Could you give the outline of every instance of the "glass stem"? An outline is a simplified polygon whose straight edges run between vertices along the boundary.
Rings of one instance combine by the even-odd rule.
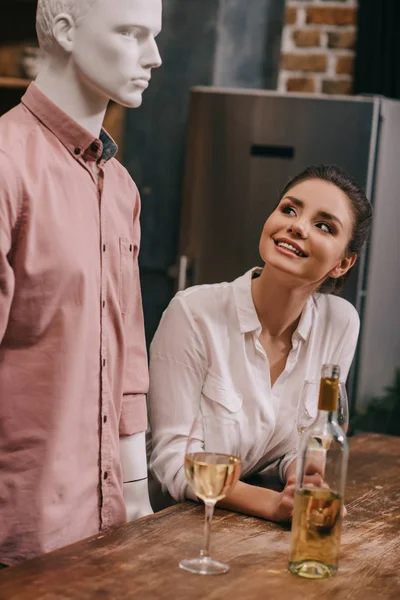
[[[204,532],[204,536],[203,547],[200,552],[200,558],[209,558],[210,556],[209,550],[210,546],[211,526],[214,510],[215,502],[206,501],[205,504],[205,517]]]

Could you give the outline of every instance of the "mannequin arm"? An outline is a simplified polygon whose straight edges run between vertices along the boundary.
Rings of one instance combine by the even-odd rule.
[[[149,498],[148,487],[147,461],[146,456],[145,432],[141,432],[133,435],[120,437],[120,454],[123,479],[123,493],[127,514],[127,521],[129,522],[139,518],[153,513]]]

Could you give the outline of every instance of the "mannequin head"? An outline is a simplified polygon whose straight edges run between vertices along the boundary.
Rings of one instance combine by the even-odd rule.
[[[141,106],[143,92],[148,86],[151,75],[151,69],[162,65],[155,39],[161,28],[162,5],[160,0],[38,0],[37,19],[37,32],[40,45],[47,58],[47,63],[53,63],[57,70],[68,68],[83,87],[88,89],[88,93],[94,93],[129,107]]]
[[[99,0],[38,0],[36,19],[36,27],[39,44],[43,51],[51,53],[55,40],[53,32],[54,19],[61,13],[69,14],[76,24],[79,20],[85,17],[93,6]]]

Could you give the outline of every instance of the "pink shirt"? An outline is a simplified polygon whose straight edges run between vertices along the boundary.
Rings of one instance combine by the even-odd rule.
[[[12,564],[71,543],[126,521],[119,454],[119,436],[145,431],[147,424],[145,398],[148,388],[148,374],[137,258],[140,239],[139,213],[140,201],[137,189],[126,170],[114,158],[117,146],[103,130],[98,140],[59,109],[32,83],[20,104],[0,119],[0,563]],[[99,167],[98,177],[93,176],[95,160]]]

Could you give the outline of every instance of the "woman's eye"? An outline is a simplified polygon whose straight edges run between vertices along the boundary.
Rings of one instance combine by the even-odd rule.
[[[325,223],[321,222],[323,223],[317,223],[317,225],[315,225],[323,231],[329,233],[333,233],[332,227],[329,224]]]
[[[294,209],[294,208],[289,205],[283,205],[281,208],[281,212],[285,214],[293,215],[297,214],[296,213]]]

